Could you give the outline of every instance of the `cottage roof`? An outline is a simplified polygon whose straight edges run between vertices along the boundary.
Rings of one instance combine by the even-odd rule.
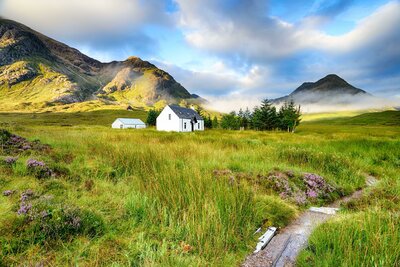
[[[116,120],[118,120],[124,124],[125,125],[145,125],[145,123],[139,119],[123,118],[119,118]]]
[[[184,108],[176,105],[169,105],[169,106],[179,118],[188,119],[193,119],[194,117],[198,120],[203,120],[203,119],[197,112],[192,109],[188,108]]]

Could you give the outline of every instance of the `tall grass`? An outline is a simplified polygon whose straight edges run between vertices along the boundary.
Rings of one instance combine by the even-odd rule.
[[[108,127],[115,117],[124,115],[109,111],[103,113],[99,111],[92,114],[50,114],[0,115],[2,126],[31,139],[38,139],[53,146],[50,153],[29,152],[21,155],[14,169],[0,168],[0,190],[18,190],[12,197],[0,197],[0,233],[4,233],[2,245],[18,237],[6,231],[10,224],[17,216],[19,193],[29,188],[41,195],[53,195],[56,200],[100,215],[105,225],[103,234],[94,238],[77,236],[67,242],[62,240],[56,246],[48,247],[31,244],[24,252],[6,253],[2,250],[0,265],[44,263],[54,265],[75,265],[188,266],[236,266],[254,246],[257,238],[252,234],[257,227],[273,225],[285,226],[304,208],[280,198],[276,192],[265,190],[245,181],[232,180],[214,174],[214,170],[229,170],[236,174],[245,175],[256,181],[258,175],[266,175],[271,171],[313,172],[322,176],[330,183],[336,186],[341,194],[347,194],[364,186],[364,174],[372,174],[397,188],[397,169],[399,162],[399,127],[380,126],[368,127],[368,131],[360,127],[351,129],[338,125],[304,124],[296,134],[278,132],[230,131],[215,130],[188,134],[158,132],[152,129],[140,130],[113,130]],[[381,191],[374,193],[377,200],[373,205],[365,199],[348,208],[363,214],[373,206],[381,217],[388,218],[382,222],[394,223],[393,209],[387,208],[379,194],[389,196],[394,192]],[[55,178],[39,180],[28,174],[25,165],[26,160],[32,157],[39,158],[64,174]],[[370,218],[362,224],[354,224],[352,228],[375,227],[378,222]],[[338,250],[347,242],[358,242],[360,235],[348,235],[342,243],[337,243]],[[326,226],[327,231],[337,231],[336,227],[342,221],[335,221]],[[382,239],[397,233],[390,230],[382,231]],[[375,260],[386,251],[377,249]],[[365,257],[357,258],[355,263],[367,262]],[[324,236],[322,231],[315,238],[315,242]],[[313,256],[308,255],[308,262],[312,262]],[[337,257],[349,256],[337,253]]]
[[[399,214],[392,214],[376,210],[374,211],[343,215],[336,219],[324,224],[317,228],[310,238],[308,248],[301,253],[297,262],[299,266],[400,266],[400,249],[399,245],[400,239],[400,219]]]

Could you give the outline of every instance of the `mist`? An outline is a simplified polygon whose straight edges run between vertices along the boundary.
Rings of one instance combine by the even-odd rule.
[[[302,113],[306,114],[313,113],[319,113],[345,111],[376,110],[380,110],[391,109],[400,107],[400,98],[387,99],[387,98],[373,96],[369,94],[363,94],[351,95],[347,94],[339,96],[332,94],[310,93],[305,94],[298,94],[292,98],[287,99],[293,99],[296,105],[300,105]],[[264,97],[259,96],[255,97],[236,96],[206,98],[209,102],[204,106],[208,109],[226,113],[233,111],[237,111],[248,108],[252,110],[254,107],[259,106]],[[275,102],[275,105],[278,109],[284,102],[284,100],[279,102]]]

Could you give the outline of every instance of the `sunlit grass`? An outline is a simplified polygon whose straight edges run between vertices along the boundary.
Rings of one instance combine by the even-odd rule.
[[[0,190],[17,189],[17,194],[11,197],[0,197],[0,232],[5,234],[18,206],[19,193],[29,188],[42,194],[51,194],[58,200],[99,214],[105,221],[105,234],[92,239],[80,236],[52,247],[48,247],[31,244],[26,251],[2,255],[0,264],[8,265],[16,263],[37,263],[41,261],[55,265],[78,265],[185,266],[237,266],[254,247],[256,239],[252,232],[265,220],[265,226],[274,225],[285,226],[303,209],[279,197],[277,193],[264,190],[244,181],[231,182],[229,178],[214,176],[214,170],[229,170],[247,175],[256,179],[258,174],[264,175],[273,170],[317,173],[336,186],[341,194],[347,194],[364,186],[366,174],[371,174],[382,180],[381,184],[390,184],[393,192],[383,190],[370,192],[376,201],[369,203],[367,198],[348,207],[348,218],[359,218],[373,209],[388,222],[388,227],[396,222],[391,214],[397,210],[387,204],[397,194],[400,151],[400,127],[378,125],[356,126],[342,124],[306,123],[300,126],[297,133],[215,130],[185,134],[158,132],[153,129],[135,130],[113,130],[110,125],[116,117],[138,117],[145,120],[146,113],[142,111],[113,111],[82,113],[0,114],[1,127],[31,139],[38,139],[52,146],[53,152],[49,154],[37,153],[21,155],[17,165],[11,171],[2,167],[0,177]],[[69,175],[45,180],[38,180],[26,173],[25,162],[31,156],[69,170]],[[345,223],[351,224],[351,229],[376,228],[378,221],[368,217],[362,224],[345,219],[331,222],[315,235],[313,243],[328,237],[324,233],[335,233]],[[337,252],[352,242],[360,242],[360,236],[349,234],[336,243]],[[389,242],[386,248],[374,250],[376,263],[380,263],[380,255],[386,255],[393,243]],[[371,257],[355,257],[353,263],[366,264],[371,262]],[[381,233],[382,241],[399,232],[388,229]],[[325,257],[329,263],[329,249],[318,251],[318,257]],[[353,252],[335,253],[336,257],[350,257]],[[307,252],[307,262],[313,262],[313,255]],[[386,263],[395,258],[387,256],[382,256]],[[362,215],[352,215],[353,210]]]

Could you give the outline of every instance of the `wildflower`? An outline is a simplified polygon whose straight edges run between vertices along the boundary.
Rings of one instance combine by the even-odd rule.
[[[36,159],[28,159],[27,163],[27,167],[30,168],[42,167],[46,167],[46,164],[44,162],[35,160]]]
[[[47,167],[47,166],[44,162],[33,159],[28,159],[27,164],[26,162],[27,167],[30,172],[34,173],[37,178],[43,178],[50,177],[53,173],[51,169]]]
[[[294,200],[298,205],[302,205],[306,204],[307,200],[306,196],[303,191],[297,191],[294,195]]]
[[[7,190],[3,192],[3,196],[8,196],[12,195],[15,191],[13,190]]]
[[[30,145],[24,145],[22,148],[22,150],[28,150],[32,148]]]
[[[286,192],[282,192],[278,195],[283,199],[284,199],[288,197],[288,194]]]
[[[7,157],[4,159],[4,163],[7,165],[14,165],[18,159],[18,157]]]
[[[309,188],[318,191],[324,191],[331,192],[335,189],[327,183],[322,177],[315,174],[306,173],[305,175],[304,173],[303,179],[306,184],[308,187]]]
[[[21,202],[23,202],[29,200],[32,196],[33,198],[34,192],[30,189],[29,189],[25,191],[21,194],[21,199],[20,197]]]
[[[18,215],[24,215],[28,214],[28,213],[31,209],[32,208],[32,204],[24,202],[23,201],[20,205],[20,209],[17,212]]]
[[[12,135],[10,139],[12,143],[20,143],[26,141],[25,139],[21,137],[16,135]]]
[[[308,190],[306,194],[308,198],[309,197],[312,198],[317,198],[318,194],[318,193],[313,190]]]

